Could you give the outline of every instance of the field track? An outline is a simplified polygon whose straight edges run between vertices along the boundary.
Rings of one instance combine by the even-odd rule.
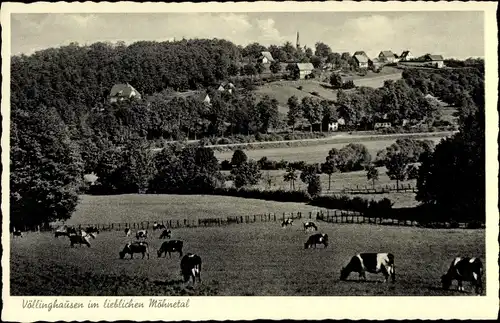
[[[327,296],[344,295],[473,295],[457,292],[455,283],[450,291],[440,290],[439,277],[447,268],[451,259],[457,255],[485,256],[484,230],[439,230],[350,224],[338,225],[319,222],[319,230],[330,235],[330,245],[326,248],[304,250],[303,245],[309,234],[299,230],[299,223],[284,229],[277,223],[263,223],[236,225],[225,227],[191,228],[173,230],[173,238],[185,240],[185,251],[199,254],[203,258],[202,284],[189,289],[179,282],[179,257],[158,259],[155,253],[161,242],[156,236],[148,239],[151,247],[150,259],[118,259],[118,253],[129,239],[119,231],[101,233],[93,240],[91,248],[83,247],[70,248],[68,238],[56,238],[50,233],[28,233],[22,238],[11,238],[11,295],[76,295],[80,296],[103,295],[231,295],[235,296],[256,295],[280,296],[285,295],[323,295]],[[382,284],[382,275],[367,274],[368,282],[357,282],[357,275],[352,274],[346,282],[339,281],[339,270],[355,253],[362,252],[392,252],[395,256],[397,283]],[[465,283],[466,292],[472,289]]]

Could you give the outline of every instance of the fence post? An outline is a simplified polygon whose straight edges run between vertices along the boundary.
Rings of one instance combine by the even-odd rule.
[[[312,219],[312,213],[310,210],[309,214],[309,218]]]
[[[283,212],[283,222],[285,219],[285,212]]]
[[[276,213],[274,213],[274,220],[276,223]]]

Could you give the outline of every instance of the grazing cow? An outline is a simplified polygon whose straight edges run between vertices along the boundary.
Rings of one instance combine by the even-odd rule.
[[[75,229],[70,227],[64,227],[64,226],[56,229],[55,233],[54,231],[55,238],[57,238],[61,236],[68,236],[68,238],[70,234],[72,235],[76,235],[77,233]]]
[[[352,257],[348,265],[342,268],[341,271],[340,280],[346,280],[351,272],[356,272],[359,274],[359,278],[367,279],[365,273],[367,272],[376,274],[382,272],[385,278],[384,282],[387,282],[390,275],[392,282],[395,282],[395,274],[394,255],[390,253],[361,253]]]
[[[20,237],[22,238],[23,236],[21,231],[19,230],[14,230],[13,233],[13,237]]]
[[[58,238],[60,236],[69,236],[68,232],[66,231],[55,231],[55,238]]]
[[[285,219],[282,223],[282,227],[285,227],[289,225],[291,226],[293,223],[293,219]]]
[[[181,270],[181,274],[184,278],[184,282],[188,282],[192,277],[194,285],[196,278],[197,276],[201,283],[201,270],[202,262],[200,257],[195,254],[189,253],[183,257],[180,264]]]
[[[126,237],[130,236],[131,232],[131,229],[130,228],[126,228],[124,231],[126,236],[128,236]]]
[[[76,229],[72,227],[68,227],[67,230],[67,234],[68,236],[73,235],[77,235],[78,233]]]
[[[147,230],[140,230],[138,231],[137,231],[136,235],[136,239],[145,238],[147,238]]]
[[[169,254],[169,258],[171,258],[171,253],[174,252],[178,252],[179,254],[179,258],[182,257],[183,253],[182,248],[183,250],[183,241],[179,240],[171,240],[163,242],[159,250],[157,252],[159,258],[164,252],[165,254],[165,258],[167,253]]]
[[[84,230],[88,233],[94,233],[99,234],[99,231],[97,227],[95,226],[90,226],[88,227]]]
[[[449,289],[451,285],[453,280],[457,280],[458,284],[458,291],[464,291],[464,288],[462,284],[463,281],[467,281],[471,282],[471,285],[475,287],[476,294],[480,294],[483,290],[482,282],[483,266],[482,262],[479,258],[471,257],[473,258],[465,257],[456,257],[452,262],[448,270],[448,272],[441,277],[442,285],[443,289]]]
[[[143,260],[146,254],[148,259],[149,259],[149,247],[147,242],[142,241],[140,242],[127,243],[122,251],[119,252],[120,259],[124,259],[124,258],[126,254],[130,254],[131,258],[132,260],[133,258],[133,254],[136,253],[142,253],[142,258]]]
[[[323,244],[325,249],[328,245],[328,235],[326,234],[319,233],[310,236],[304,246],[305,249],[311,248],[313,245],[315,249],[316,247],[316,245],[319,244]]]
[[[304,223],[304,231],[311,230],[309,229],[314,229],[314,231],[317,231],[318,229],[315,223],[309,221]]]
[[[162,224],[160,224],[156,222],[154,222],[153,227],[153,231],[159,230],[162,229],[166,229],[166,226]]]
[[[71,248],[72,246],[73,248],[75,244],[83,245],[82,244],[89,246],[87,247],[90,247],[90,238],[95,238],[94,234],[87,234],[85,231],[81,230],[80,234],[71,234],[69,235]]]
[[[170,229],[167,229],[163,230],[163,231],[160,236],[159,239],[167,238],[171,238],[171,231]]]

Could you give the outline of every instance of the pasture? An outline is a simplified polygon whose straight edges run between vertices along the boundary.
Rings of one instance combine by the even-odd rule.
[[[322,143],[317,145],[297,147],[267,148],[252,150],[244,150],[248,157],[251,159],[257,160],[263,157],[267,157],[269,160],[304,161],[310,163],[323,163],[329,151],[333,148],[341,149],[342,148],[350,143],[357,143],[365,145],[372,156],[374,160],[378,151],[384,149],[392,144],[398,139],[393,136],[388,136],[388,138],[378,138],[375,140],[371,140],[363,137],[359,138],[353,137],[346,137],[344,142],[338,143],[330,143],[326,144]],[[230,160],[233,154],[233,151],[216,152],[215,155],[219,161]],[[425,137],[414,137],[418,140],[430,140],[437,144],[444,137],[429,136]]]
[[[298,220],[292,227],[282,228],[279,223],[256,223],[218,227],[174,229],[172,238],[184,240],[184,253],[193,252],[202,257],[202,283],[193,287],[184,285],[180,280],[180,259],[174,255],[170,258],[157,258],[156,251],[160,246],[159,231],[147,239],[150,245],[150,259],[142,259],[137,255],[132,259],[119,259],[118,253],[129,240],[121,231],[102,232],[91,243],[91,247],[70,247],[66,237],[56,239],[52,233],[28,233],[22,238],[11,238],[10,295],[105,296],[118,295],[151,296],[156,295],[285,296],[289,295],[302,296],[314,295],[333,296],[369,295],[374,296],[407,295],[472,295],[470,286],[466,283],[466,293],[456,291],[456,282],[450,291],[441,290],[440,277],[450,264],[452,258],[458,255],[480,256],[485,261],[485,239],[484,230],[469,230],[451,229],[445,230],[369,225],[317,223],[320,231],[329,235],[330,244],[328,248],[304,249],[304,243],[310,234],[301,230],[301,224]],[[395,256],[396,282],[384,284],[382,275],[367,274],[368,281],[359,283],[357,274],[351,274],[347,281],[339,281],[339,271],[357,252],[392,252]]]

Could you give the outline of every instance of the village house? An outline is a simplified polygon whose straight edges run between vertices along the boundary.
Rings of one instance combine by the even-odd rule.
[[[389,50],[385,51],[381,51],[377,58],[379,58],[381,62],[394,63],[398,61],[398,58],[396,54]]]
[[[221,92],[227,91],[228,93],[232,93],[235,88],[234,84],[230,82],[227,83],[223,82],[225,83],[221,83],[217,90]]]
[[[378,57],[372,58],[374,59],[369,60],[369,66],[372,66],[374,70],[376,70],[383,66],[383,61],[382,63]]]
[[[388,128],[392,127],[392,123],[388,121],[382,121],[378,122],[375,122],[374,124],[374,128],[375,130],[383,128]]]
[[[359,55],[354,55],[354,61],[355,61],[358,68],[368,68],[368,65],[369,61],[368,57],[364,55],[361,55],[357,54]]]
[[[275,61],[270,52],[266,51],[262,52],[258,59],[258,62],[264,64],[269,64]]]
[[[443,56],[439,55],[436,55],[428,54],[424,56],[424,60],[427,62],[431,62],[431,64],[433,67],[440,68],[444,67],[444,60]]]
[[[109,103],[113,103],[126,100],[135,99],[141,99],[141,94],[133,87],[129,84],[127,83],[125,84],[117,84],[113,86],[110,92],[109,99]]]
[[[312,74],[314,67],[312,63],[297,63],[293,65],[294,69],[294,75],[300,79],[305,79],[308,75]]]
[[[211,105],[211,100],[209,95],[204,91],[188,91],[186,92],[176,92],[171,95],[172,98],[175,97],[187,99],[188,98],[192,98],[207,105]]]
[[[405,50],[407,51],[403,51],[400,57],[399,56],[400,61],[406,61],[411,60],[415,58],[409,50]]]
[[[339,126],[341,126],[345,125],[345,120],[342,118],[340,118],[336,120],[329,123],[328,124],[328,132],[334,131],[338,131],[339,130]]]

